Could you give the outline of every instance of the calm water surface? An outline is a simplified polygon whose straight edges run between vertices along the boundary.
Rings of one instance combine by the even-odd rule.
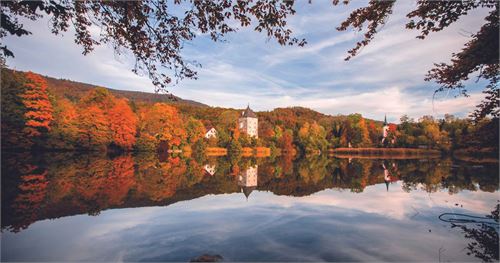
[[[498,221],[488,218],[498,216],[499,193],[498,164],[471,164],[448,159],[392,160],[318,158],[236,159],[219,158],[206,160],[149,155],[102,156],[98,155],[48,154],[39,155],[2,153],[2,212],[1,261],[189,261],[203,255],[215,256],[227,261],[498,261]]]

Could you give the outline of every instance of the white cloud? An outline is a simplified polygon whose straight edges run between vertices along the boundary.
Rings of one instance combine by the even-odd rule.
[[[428,211],[437,207],[441,214],[445,210],[455,213],[457,208],[453,204],[460,203],[464,209],[474,213],[482,214],[490,210],[498,195],[497,193],[463,191],[459,194],[451,195],[444,189],[430,194],[422,190],[414,191],[408,193],[403,191],[401,182],[390,183],[388,192],[384,184],[373,185],[366,187],[362,193],[352,193],[345,189],[327,189],[308,196],[297,197],[287,196],[278,196],[271,193],[261,191],[253,192],[246,202],[242,193],[238,193],[222,195],[210,195],[199,198],[191,202],[189,206],[180,204],[179,208],[191,211],[212,211],[234,209],[257,209],[263,204],[269,207],[277,207],[287,209],[302,205],[324,210],[323,207],[332,207],[345,209],[345,213],[359,213],[357,212],[376,214],[386,217],[401,220],[411,218],[419,211]],[[420,184],[417,188],[423,188]],[[276,209],[277,213],[282,210]]]
[[[302,57],[309,56],[317,56],[321,54],[317,54],[327,48],[333,48],[339,44],[347,42],[352,40],[356,38],[356,34],[352,32],[347,32],[349,33],[344,33],[333,36],[334,37],[327,38],[316,43],[311,43],[303,47],[296,47],[280,52],[274,53],[264,56],[263,61],[269,66],[273,66],[286,63],[292,60],[296,60]]]
[[[270,110],[276,107],[299,106],[309,107],[330,114],[358,112],[371,118],[381,119],[384,113],[392,115],[394,120],[404,113],[416,118],[424,114],[441,115],[448,112],[463,116],[470,112],[482,96],[474,87],[470,98],[454,98],[452,94],[444,99],[432,101],[433,91],[437,88],[436,84],[424,82],[423,78],[434,62],[447,62],[452,52],[458,52],[467,40],[460,32],[475,32],[483,22],[485,10],[477,10],[441,32],[433,33],[425,40],[414,39],[418,32],[404,29],[405,15],[414,6],[416,2],[397,2],[394,13],[369,46],[365,47],[358,56],[347,63],[343,60],[349,50],[362,35],[358,32],[338,32],[334,29],[354,8],[367,4],[363,2],[353,3],[347,7],[340,5],[334,8],[328,1],[316,1],[312,4],[298,3],[296,16],[290,18],[289,23],[299,37],[306,37],[309,43],[304,47],[281,47],[273,41],[267,41],[265,36],[247,28],[227,37],[228,43],[213,43],[205,36],[199,36],[196,40],[186,45],[185,56],[190,59],[195,59],[204,66],[198,70],[199,80],[183,80],[179,85],[169,88],[174,94],[184,98],[199,101],[208,105],[240,108],[249,103],[259,110]],[[134,59],[130,56],[115,57],[111,46],[100,46],[90,55],[82,56],[80,47],[73,43],[72,32],[66,33],[64,37],[51,35],[46,23],[27,21],[25,26],[35,34],[21,38],[7,37],[4,41],[16,53],[16,59],[8,59],[8,65],[21,70],[30,70],[55,77],[65,78],[120,89],[153,92],[154,88],[147,77],[134,75],[130,70]]]

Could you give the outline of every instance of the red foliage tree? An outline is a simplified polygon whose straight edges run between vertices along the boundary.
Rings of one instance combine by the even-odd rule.
[[[392,133],[396,132],[397,128],[397,125],[392,123],[391,123],[387,126],[389,126],[389,132],[394,132]]]
[[[31,72],[25,74],[26,81],[25,86],[26,90],[21,96],[23,100],[22,101],[27,110],[24,116],[26,121],[24,131],[29,137],[36,137],[41,135],[42,133],[50,130],[50,124],[53,119],[53,108],[49,100],[47,92],[47,81],[41,76]]]

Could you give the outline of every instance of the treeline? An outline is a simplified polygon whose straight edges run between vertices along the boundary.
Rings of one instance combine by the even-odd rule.
[[[401,147],[416,147],[424,145],[430,148],[436,148],[446,150],[453,150],[470,148],[481,149],[489,148],[493,152],[498,153],[499,137],[499,121],[497,117],[492,119],[486,118],[476,121],[469,119],[460,119],[446,113],[444,119],[437,120],[430,116],[424,116],[417,121],[407,116],[402,116],[395,132],[389,135],[396,138],[396,146]]]
[[[91,89],[80,97],[62,97],[50,92],[45,78],[32,72],[25,73],[10,71],[2,71],[2,148],[26,149],[89,150],[118,149],[123,150],[155,150],[163,143],[177,148],[190,144],[194,144],[204,136],[205,130],[201,122],[192,118],[187,118],[181,115],[176,107],[165,103],[157,103],[137,102],[121,97],[114,96],[108,89],[100,88]]]
[[[438,120],[429,115],[416,120],[403,116],[399,125],[389,123],[388,136],[382,143],[383,122],[368,119],[359,114],[331,116],[301,107],[279,108],[272,111],[259,112],[259,139],[251,138],[239,132],[237,122],[242,110],[200,106],[193,103],[175,103],[155,102],[151,100],[128,99],[105,88],[81,88],[72,81],[70,92],[65,92],[61,83],[30,72],[26,73],[2,69],[2,148],[18,149],[97,150],[106,149],[148,151],[163,149],[202,152],[207,146],[228,148],[231,152],[239,152],[242,147],[251,147],[262,146],[270,147],[273,153],[314,153],[325,152],[328,148],[351,147],[400,147],[436,149],[447,151],[462,149],[489,149],[498,152],[498,118],[486,119],[476,122],[469,119],[461,119],[448,115]],[[217,137],[209,140],[204,138],[206,130],[212,127],[217,130]]]

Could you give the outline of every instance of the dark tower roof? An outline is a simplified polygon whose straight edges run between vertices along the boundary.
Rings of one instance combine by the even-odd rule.
[[[246,117],[257,118],[257,115],[250,109],[249,104],[246,109],[242,114],[242,117]]]
[[[249,196],[254,189],[256,189],[256,187],[254,186],[252,187],[242,187],[242,191],[248,200],[248,198]]]
[[[384,121],[384,126],[387,126],[388,125],[386,116],[385,114]]]

